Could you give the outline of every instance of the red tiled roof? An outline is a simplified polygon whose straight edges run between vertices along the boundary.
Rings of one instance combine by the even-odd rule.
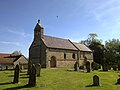
[[[0,52],[0,64],[13,64],[17,59],[21,57],[21,55],[17,55],[7,54],[1,54]]]

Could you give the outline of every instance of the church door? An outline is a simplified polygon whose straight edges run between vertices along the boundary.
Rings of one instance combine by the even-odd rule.
[[[50,67],[56,67],[56,57],[54,56],[52,56],[50,62]]]

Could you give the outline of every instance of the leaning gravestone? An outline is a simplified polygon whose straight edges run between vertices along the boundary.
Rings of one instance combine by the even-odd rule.
[[[34,63],[31,67],[30,73],[29,76],[29,81],[28,85],[33,87],[36,86],[36,69]]]
[[[107,64],[103,64],[102,67],[103,71],[108,71],[108,65]]]
[[[74,67],[74,71],[79,71],[79,63],[77,62],[75,62]]]
[[[36,75],[39,76],[40,76],[41,66],[38,62],[37,64],[35,64],[36,71]]]
[[[100,85],[99,82],[99,77],[96,75],[94,75],[93,78],[93,86],[99,86]]]
[[[13,83],[18,83],[19,81],[19,71],[20,73],[19,65],[17,64],[14,71],[14,78]]]
[[[87,60],[86,65],[87,72],[90,72],[90,62],[88,61]]]
[[[29,59],[28,64],[28,69],[27,73],[29,76],[30,72],[32,63]]]

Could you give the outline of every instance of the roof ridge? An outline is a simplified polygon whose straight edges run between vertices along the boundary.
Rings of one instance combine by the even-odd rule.
[[[66,39],[58,37],[53,36],[43,35],[45,36],[54,38],[66,40],[70,40],[68,39]]]

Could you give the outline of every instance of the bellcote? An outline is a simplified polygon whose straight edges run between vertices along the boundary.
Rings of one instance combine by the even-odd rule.
[[[40,20],[38,20],[38,22],[35,27],[34,32],[34,39],[39,39],[42,38],[40,39],[44,38],[44,29],[42,25],[40,24]]]

